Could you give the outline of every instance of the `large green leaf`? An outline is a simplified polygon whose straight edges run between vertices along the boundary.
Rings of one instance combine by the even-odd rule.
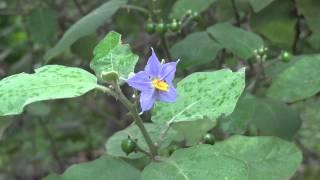
[[[97,29],[97,28],[103,24],[123,5],[127,3],[127,0],[111,0],[101,5],[101,6],[85,16],[78,21],[67,30],[63,36],[56,45],[45,54],[45,59],[48,60],[58,55],[69,48],[75,41],[84,36],[94,33]]]
[[[311,98],[307,100],[292,104],[291,107],[295,109],[300,112],[303,123],[301,128],[298,133],[299,140],[303,145],[305,147],[310,150],[314,152],[317,152],[320,156],[320,120],[320,113],[319,109],[320,105],[320,101],[319,97],[315,98]]]
[[[237,133],[235,134],[243,133],[248,130],[249,124],[253,125],[258,128],[259,134],[264,135],[277,136],[286,139],[291,139],[296,134],[299,129],[301,125],[301,120],[298,113],[292,109],[284,103],[276,100],[264,98],[257,98],[249,94],[244,94],[239,100],[234,112],[229,116],[225,118],[221,119],[219,124],[222,130],[232,134]]]
[[[219,121],[219,125],[222,130],[228,133],[235,134],[241,134],[245,132],[247,130],[250,123],[253,120],[255,111],[257,107],[256,105],[257,101],[255,97],[247,93],[244,93],[240,98],[238,102],[234,111],[228,116],[220,119]]]
[[[318,14],[319,12],[320,5],[320,1],[316,0],[298,0],[297,2],[296,0],[297,7],[299,11],[299,13],[303,14],[306,19],[308,24],[313,32],[313,33],[317,34],[320,33],[320,18]]]
[[[258,13],[253,16],[250,22],[253,29],[264,36],[269,42],[268,46],[273,46],[287,49],[289,50],[294,42],[296,18],[291,15],[293,7],[294,9],[294,4],[289,0],[279,0],[274,2],[270,5]],[[262,3],[266,1],[264,1],[258,1]]]
[[[43,180],[88,180],[92,179],[97,180],[104,180],[108,179],[121,180],[140,180],[140,171],[136,169],[122,160],[108,155],[104,155],[98,159],[90,162],[78,164],[72,166],[67,169],[62,175],[58,175],[54,174],[48,176]]]
[[[188,36],[184,39],[175,44],[170,50],[171,53],[174,58],[178,58],[181,59],[179,66],[188,67],[196,65],[202,65],[214,60],[217,54],[222,47],[218,43],[211,39],[207,33],[208,32],[197,32]]]
[[[127,156],[121,149],[121,144],[122,140],[127,139],[129,135],[132,139],[137,139],[137,142],[139,146],[140,147],[147,151],[149,151],[148,147],[138,127],[134,124],[123,130],[117,132],[112,136],[109,138],[106,144],[106,150],[108,154],[121,157],[131,158],[133,158],[131,159],[140,158],[145,155],[139,152],[135,153],[131,153],[131,154]],[[162,142],[160,148],[164,148],[170,144],[173,139],[174,139],[176,134],[174,130],[170,129],[166,134],[166,136],[163,136],[162,133],[165,132],[165,126],[162,126],[149,123],[144,124],[153,142],[160,142],[160,137],[164,137],[161,141]]]
[[[105,76],[109,73],[116,72],[120,77],[125,78],[132,72],[134,71],[134,67],[138,60],[138,56],[132,53],[128,44],[121,44],[121,36],[118,32],[110,31],[106,36],[95,48],[93,53],[94,57],[91,62],[90,66],[95,72],[98,77],[101,77],[102,72]]]
[[[232,180],[247,180],[247,168],[245,163],[238,159],[234,158],[222,153],[218,153],[214,150],[213,146],[207,145],[199,145],[188,148],[175,151],[173,155],[169,158],[159,163],[152,163],[146,167],[142,172],[142,180],[148,180],[152,179],[161,180],[206,180],[210,179],[225,180],[225,179]]]
[[[216,1],[217,0],[196,0],[198,1],[190,0],[178,0],[173,6],[172,11],[170,15],[172,18],[176,18],[179,19],[184,15],[185,15],[188,10],[192,10],[191,11],[200,13],[205,10],[209,8],[210,5]]]
[[[320,70],[319,72],[320,66],[320,55],[317,54],[313,55],[305,55],[294,57],[298,59],[296,63],[286,69],[274,79],[270,87],[267,92],[267,96],[277,99],[279,99],[285,102],[292,102],[304,99],[310,97],[314,95],[320,91]],[[302,88],[306,86],[308,88]]]
[[[265,1],[257,0],[249,0],[249,1],[255,12],[258,12],[267,6],[275,0],[263,0]]]
[[[214,146],[206,145],[200,145],[185,149],[175,151],[170,158],[157,163],[156,162],[152,163],[145,168],[142,173],[142,180],[152,179],[163,180],[196,180],[219,179],[252,180],[282,180],[289,179],[294,173],[300,165],[302,158],[301,152],[299,150],[295,145],[277,138],[269,137],[254,137],[234,136],[227,140],[216,144]]]
[[[237,72],[233,72],[227,69],[223,69],[215,72],[199,72],[191,74],[179,82],[177,86],[178,98],[177,102],[169,104],[167,103],[157,103],[153,111],[152,121],[159,123],[168,123],[188,121],[203,120],[207,119],[215,121],[220,115],[229,115],[233,110],[237,102],[237,101],[243,90],[245,85],[244,78],[245,73],[244,68]]]
[[[301,120],[299,114],[284,103],[277,100],[269,99],[265,98],[263,99],[257,99],[254,110],[255,110],[252,119],[252,123],[258,128],[260,135],[268,135],[277,136],[286,139],[292,139],[297,132],[301,126]]]
[[[45,100],[76,97],[81,95],[95,88],[97,84],[97,80],[95,76],[88,72],[84,70],[78,68],[68,67],[57,65],[48,65],[35,70],[35,73],[33,74],[22,73],[10,76],[1,80],[0,83],[0,99],[1,103],[0,112],[0,116],[7,115],[19,114],[23,111],[23,107],[33,102]]]
[[[47,44],[51,43],[54,39],[57,28],[57,13],[54,11],[50,9],[36,9],[38,10],[34,10],[28,18],[27,21],[27,26],[30,34],[34,42],[35,42],[43,44]]]
[[[219,23],[208,28],[207,30],[222,46],[223,47],[230,51],[235,55],[243,59],[247,59],[253,56],[254,54],[254,50],[258,49],[258,48],[262,47],[263,43],[262,39],[257,35],[251,32],[235,27],[232,25],[228,23]]]

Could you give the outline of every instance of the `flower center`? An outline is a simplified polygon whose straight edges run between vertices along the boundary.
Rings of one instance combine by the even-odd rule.
[[[154,79],[153,81],[152,79],[152,86],[154,87],[158,90],[163,91],[168,91],[169,85],[164,81],[158,79]]]

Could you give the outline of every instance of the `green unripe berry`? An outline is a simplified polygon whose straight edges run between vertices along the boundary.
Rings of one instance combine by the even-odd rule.
[[[204,135],[203,138],[203,143],[205,144],[209,144],[213,145],[215,143],[215,139],[213,135],[209,133],[208,133]]]
[[[200,19],[200,14],[197,12],[193,12],[191,16],[192,20],[197,21],[201,20]]]
[[[121,144],[121,148],[124,153],[126,153],[126,155],[128,155],[133,152],[135,151],[136,147],[136,142],[135,142],[130,139],[124,139]]]
[[[155,31],[160,34],[165,34],[167,30],[167,29],[166,25],[162,22],[161,22],[157,24],[155,28]]]
[[[176,32],[180,30],[180,23],[175,20],[177,19],[173,19],[172,23],[168,25],[170,26],[168,26],[172,32]]]
[[[145,30],[150,34],[154,33],[155,31],[155,24],[153,23],[147,23],[145,27]]]
[[[288,61],[289,63],[292,57],[291,53],[287,52],[288,51],[285,51],[281,52],[280,56],[280,60],[287,63]]]

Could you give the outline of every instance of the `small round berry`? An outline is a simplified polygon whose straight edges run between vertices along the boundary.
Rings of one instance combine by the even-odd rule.
[[[208,133],[204,135],[203,138],[203,143],[205,144],[209,144],[213,145],[215,143],[215,139],[213,135],[209,133]]]
[[[124,139],[121,144],[121,148],[124,153],[126,153],[126,155],[128,155],[133,152],[135,151],[136,147],[136,142],[135,142],[130,139]]]

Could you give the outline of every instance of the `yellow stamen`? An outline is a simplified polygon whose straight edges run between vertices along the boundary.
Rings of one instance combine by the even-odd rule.
[[[157,90],[164,91],[168,91],[169,86],[165,81],[157,79],[153,79],[155,80],[152,80],[152,82],[153,88],[154,86]]]

